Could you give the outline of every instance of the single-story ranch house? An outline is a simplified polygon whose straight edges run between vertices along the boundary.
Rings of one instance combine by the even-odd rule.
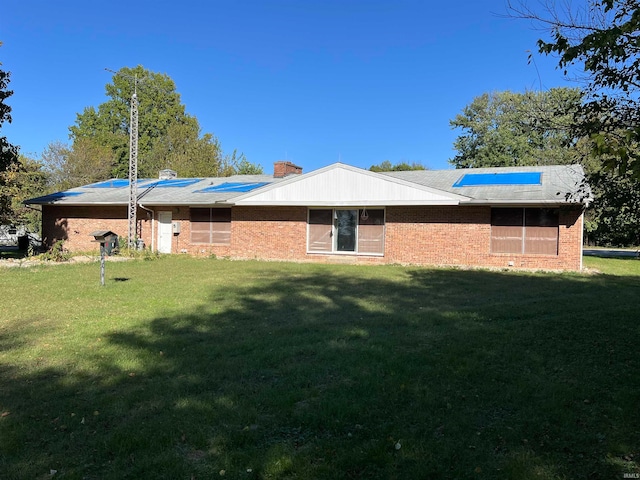
[[[137,231],[147,248],[163,253],[185,253],[247,259],[335,262],[353,262],[581,270],[584,202],[577,197],[584,180],[583,169],[578,165],[388,172],[377,173],[338,163],[304,174],[301,168],[289,162],[275,162],[274,175],[239,175],[223,178],[177,178],[141,179],[138,183]],[[61,239],[70,251],[92,251],[99,249],[90,234],[98,230],[110,230],[126,237],[128,230],[128,180],[112,179],[29,200],[24,203],[42,206],[42,238],[50,245]]]

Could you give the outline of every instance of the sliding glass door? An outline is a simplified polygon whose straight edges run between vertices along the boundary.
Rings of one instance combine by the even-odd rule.
[[[385,213],[383,208],[365,209],[348,209],[344,208],[328,209],[318,209],[309,209],[308,216],[307,243],[307,249],[309,253],[349,253],[373,255],[384,255]]]
[[[347,252],[355,252],[356,246],[357,210],[335,210],[336,247],[336,251]]]

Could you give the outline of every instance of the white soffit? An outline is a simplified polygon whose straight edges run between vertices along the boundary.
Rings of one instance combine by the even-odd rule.
[[[305,205],[364,206],[375,205],[379,206],[390,205],[458,205],[460,201],[470,200],[466,197],[423,186],[417,184],[338,163],[300,176],[294,177],[256,192],[237,197],[233,202],[237,205]]]

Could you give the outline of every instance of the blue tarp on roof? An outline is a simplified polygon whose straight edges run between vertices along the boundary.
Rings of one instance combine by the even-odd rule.
[[[486,186],[513,185],[541,185],[541,172],[508,172],[506,173],[483,173],[463,174],[453,185],[453,187]]]
[[[255,182],[251,183],[237,182],[235,183],[231,182],[227,182],[222,184],[210,186],[203,189],[197,190],[196,193],[211,193],[234,192],[248,192],[263,186],[269,184],[269,182]]]
[[[186,187],[192,185],[201,181],[203,179],[197,178],[184,178],[182,179],[166,179],[154,181],[150,183],[140,183],[140,186],[145,188],[149,187],[162,188],[181,188]]]
[[[110,180],[92,184],[85,187],[87,188],[120,188],[125,187],[129,185],[129,181],[126,179],[112,179]]]

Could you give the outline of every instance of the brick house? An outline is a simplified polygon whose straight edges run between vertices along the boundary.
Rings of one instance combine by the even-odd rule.
[[[137,232],[147,248],[163,253],[185,253],[251,259],[383,264],[387,263],[572,270],[582,269],[583,202],[576,197],[585,178],[580,166],[546,166],[376,173],[338,163],[304,174],[301,168],[289,162],[276,162],[273,175],[241,175],[223,178],[172,178],[139,180],[138,192]],[[89,235],[91,231],[108,229],[126,237],[128,231],[127,210],[129,188],[127,180],[114,179],[28,200],[28,204],[42,207],[43,238],[49,244],[62,239],[70,251],[92,251],[98,248]]]

